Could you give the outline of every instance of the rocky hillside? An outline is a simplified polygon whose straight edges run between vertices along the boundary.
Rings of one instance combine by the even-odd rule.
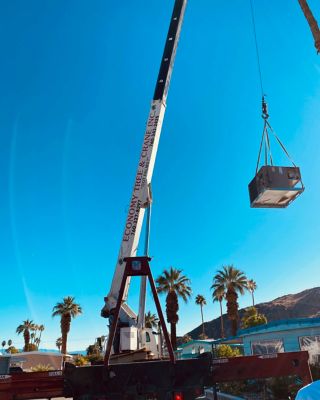
[[[267,318],[269,322],[276,320],[279,320],[291,318],[320,317],[320,287],[316,287],[314,288],[305,290],[299,293],[286,295],[278,298],[272,301],[258,304],[256,306],[259,312],[264,314]],[[209,322],[205,322],[205,333],[211,338],[216,338],[220,337],[220,317]],[[202,331],[201,325],[188,333],[193,339],[196,339]],[[223,316],[226,335],[230,335],[230,325],[225,314]],[[239,312],[241,318],[245,309],[241,309]]]

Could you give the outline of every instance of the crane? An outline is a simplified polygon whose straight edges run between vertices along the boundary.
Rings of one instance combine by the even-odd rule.
[[[109,293],[104,299],[105,303],[101,311],[101,316],[112,321],[112,314],[115,309],[117,302],[122,279],[125,268],[125,258],[135,256],[137,251],[145,213],[147,209],[148,214],[147,225],[147,237],[148,235],[150,218],[151,196],[151,183],[164,116],[166,108],[166,102],[180,34],[186,7],[187,0],[175,0],[172,16],[167,36],[158,76],[148,118],[139,160],[132,193],[117,261]],[[130,282],[130,278],[127,279],[119,318],[119,322],[129,327],[138,325],[139,329],[143,328],[144,324],[146,283],[146,277],[141,277],[139,312],[138,320],[136,315],[126,303]],[[148,253],[148,238],[146,244],[145,253]]]

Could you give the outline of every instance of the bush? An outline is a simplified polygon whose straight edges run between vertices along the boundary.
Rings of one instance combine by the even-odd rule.
[[[100,354],[92,354],[87,356],[87,360],[92,363],[99,361],[103,361],[103,356]]]
[[[25,345],[23,350],[26,352],[37,351],[38,349],[38,348],[35,344],[31,343],[29,343],[26,347]]]
[[[220,345],[218,345],[216,349],[216,356],[219,358],[227,358],[236,357],[241,355],[240,350],[237,348],[232,348],[231,346],[224,344]]]
[[[267,319],[264,314],[259,314],[257,309],[254,307],[248,307],[246,310],[244,315],[241,321],[242,325],[242,328],[245,329],[256,326],[265,324],[267,323]]]
[[[54,370],[54,369],[50,364],[44,365],[46,364],[39,364],[31,368],[31,371],[34,372],[42,372]]]
[[[88,364],[88,360],[87,357],[85,357],[81,355],[74,357],[74,364],[77,366],[82,366]]]
[[[202,333],[201,334],[200,333],[198,337],[200,340],[204,340],[208,339],[208,336],[206,334]]]
[[[181,343],[187,343],[191,341],[192,341],[192,337],[187,334],[183,336],[181,340]]]
[[[13,346],[11,346],[6,349],[6,353],[12,354],[16,354],[19,353],[19,350]]]

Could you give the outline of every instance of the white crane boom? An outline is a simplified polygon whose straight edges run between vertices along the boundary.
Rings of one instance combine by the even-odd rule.
[[[131,199],[117,262],[110,291],[107,297],[105,297],[105,305],[100,313],[104,317],[108,317],[111,311],[116,307],[120,286],[124,271],[125,265],[124,258],[135,256],[137,251],[145,210],[148,206],[150,202],[150,194],[149,190],[155,162],[166,106],[166,101],[178,43],[187,0],[175,0],[175,3],[167,37],[156,86],[148,119],[136,175]],[[120,320],[127,322],[137,317],[126,304],[123,304],[120,316]],[[125,289],[124,300],[126,300],[130,283],[129,277]]]

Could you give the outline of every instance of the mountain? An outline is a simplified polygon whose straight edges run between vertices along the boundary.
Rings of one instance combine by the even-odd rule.
[[[257,304],[254,306],[257,308],[258,312],[264,314],[269,322],[277,320],[297,318],[320,317],[320,287],[316,287],[314,288],[305,290],[299,293],[285,295],[268,302]],[[205,323],[205,333],[211,338],[220,338],[220,317]],[[202,332],[202,326],[200,325],[187,334],[196,340]],[[230,324],[225,313],[223,319],[225,328],[226,336],[231,335],[230,328]],[[239,311],[240,319],[243,316],[245,309],[240,309]]]

